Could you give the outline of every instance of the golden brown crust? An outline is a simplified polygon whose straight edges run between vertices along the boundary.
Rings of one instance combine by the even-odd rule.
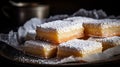
[[[84,31],[83,33],[84,29],[85,28],[80,28],[82,29],[75,30],[68,32],[58,34],[57,31],[49,32],[45,32],[40,30],[42,29],[37,29],[36,32],[37,32],[36,39],[41,40],[48,41],[52,43],[58,44],[64,42],[65,42],[72,39],[80,38],[84,37]],[[75,34],[74,35],[74,33],[75,33]],[[48,37],[48,35],[49,35],[49,36]]]

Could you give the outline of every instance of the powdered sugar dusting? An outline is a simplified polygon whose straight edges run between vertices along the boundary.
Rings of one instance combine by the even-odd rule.
[[[120,37],[118,36],[113,36],[113,37],[101,38],[94,38],[92,37],[87,40],[95,40],[101,42],[106,42],[110,44],[108,45],[112,45],[115,46],[120,45]]]
[[[88,51],[102,47],[102,44],[98,42],[85,40],[73,39],[75,40],[71,40],[67,42],[60,44],[59,48],[69,48],[73,50],[82,51],[88,52],[86,51],[90,50]]]
[[[54,46],[55,46],[55,45],[48,42],[35,40],[28,40],[30,41],[26,41],[24,45],[25,47],[29,46],[27,47],[33,46],[31,47],[36,47],[37,46],[50,48]]]
[[[79,17],[69,17],[63,20],[83,20],[81,19],[86,20],[95,20],[91,18],[78,16]]]
[[[82,23],[75,22],[62,20],[56,20],[58,21],[54,21],[42,24],[43,25],[38,26],[38,28],[40,28],[45,31],[56,31],[54,30],[58,31],[58,33],[62,31],[65,31],[63,32],[68,31],[74,28],[76,29],[81,28],[83,28]]]
[[[35,30],[29,30],[27,33],[26,39],[28,39],[28,41],[30,37],[30,41],[31,40],[35,40],[36,32]]]
[[[35,34],[37,32],[34,30],[29,30],[28,33]]]
[[[83,23],[84,21],[84,23],[96,20],[91,18],[86,17],[82,17],[80,16],[78,17],[70,17],[63,20],[66,20],[73,21],[73,22],[77,21]]]
[[[99,19],[101,20],[97,20],[86,22],[85,21],[84,25],[88,24],[86,25],[97,26],[95,27],[101,26],[102,28],[106,28],[114,26],[120,26],[120,20],[114,19]]]

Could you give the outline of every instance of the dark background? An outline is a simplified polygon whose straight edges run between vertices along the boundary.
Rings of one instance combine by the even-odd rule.
[[[118,0],[108,0],[110,1],[104,0],[14,0],[12,1],[19,2],[37,2],[37,3],[50,5],[50,9],[49,16],[59,14],[71,14],[78,10],[78,9],[83,8],[89,10],[98,9],[96,10],[100,9],[104,10],[108,15],[113,15],[117,16],[120,15],[120,10],[119,6],[120,2],[119,4]],[[5,0],[1,1],[0,2],[0,9],[1,7],[0,12],[0,32],[2,32],[7,33],[9,30],[17,28],[16,27],[17,22],[13,22],[5,16],[1,10],[4,6],[10,6],[9,2]]]
[[[12,1],[21,2],[39,2],[41,4],[45,4],[50,5],[50,9],[49,16],[59,14],[69,14],[69,15],[73,13],[79,9],[82,8],[89,10],[97,9],[97,10],[101,9],[105,11],[108,15],[113,15],[117,16],[120,15],[120,8],[119,6],[120,2],[117,1],[119,0],[108,0],[110,1],[104,0],[27,0],[21,1],[23,0],[19,1],[21,0],[17,1],[19,0],[14,0]],[[7,32],[13,29],[14,29],[18,28],[16,26],[17,22],[13,22],[5,16],[1,10],[4,6],[10,6],[9,2],[5,0],[1,1],[0,2],[0,9],[1,7],[0,12],[0,33],[9,33]],[[0,58],[0,66],[4,64],[6,64],[3,66],[10,65],[14,66],[14,65],[14,63],[8,61],[6,62],[4,58]],[[112,64],[110,63],[106,65],[110,65],[110,67],[113,65],[114,67],[114,65],[119,66],[119,62],[117,63]],[[15,66],[19,66],[17,65],[15,65]]]

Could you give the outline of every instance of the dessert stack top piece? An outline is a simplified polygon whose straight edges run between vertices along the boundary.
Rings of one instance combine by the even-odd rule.
[[[83,28],[82,23],[70,21],[64,20],[58,20],[54,21],[42,24],[37,26],[38,30],[40,27],[42,30],[49,31],[59,31],[57,32],[64,31],[69,31],[70,30],[73,28],[77,29],[78,28]],[[70,28],[71,28],[71,29],[70,29]]]

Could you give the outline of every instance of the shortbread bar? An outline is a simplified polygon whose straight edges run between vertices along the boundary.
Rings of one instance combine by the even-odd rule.
[[[75,39],[73,40],[71,40],[64,43],[61,43],[58,47],[57,57],[60,58],[68,57],[69,56],[82,57],[89,56],[89,55],[102,52],[102,44],[98,42],[94,41],[83,40]]]
[[[28,54],[39,57],[44,58],[48,58],[55,57],[57,52],[57,46],[53,44],[46,42],[42,41],[28,40],[30,41],[26,41],[23,47],[24,52],[27,54]]]
[[[39,26],[37,26],[36,34],[37,32],[36,36],[37,34],[36,39],[39,39],[47,41],[54,43],[60,43],[73,39],[84,37],[84,29],[82,25],[82,23],[69,21],[65,20],[67,21],[63,20],[65,21],[61,20],[56,20],[58,21],[47,22],[49,23],[42,24]]]
[[[103,46],[103,50],[105,50],[109,48],[114,47],[120,45],[120,37],[116,36],[112,36],[114,37],[101,38],[90,37],[88,40],[94,41],[101,42]]]
[[[83,25],[85,29],[85,35],[89,36],[100,37],[105,37],[116,36],[120,36],[120,21],[119,20],[115,20],[114,18],[114,20],[108,19],[104,19],[102,20],[98,20],[90,22],[84,23],[83,24]]]

